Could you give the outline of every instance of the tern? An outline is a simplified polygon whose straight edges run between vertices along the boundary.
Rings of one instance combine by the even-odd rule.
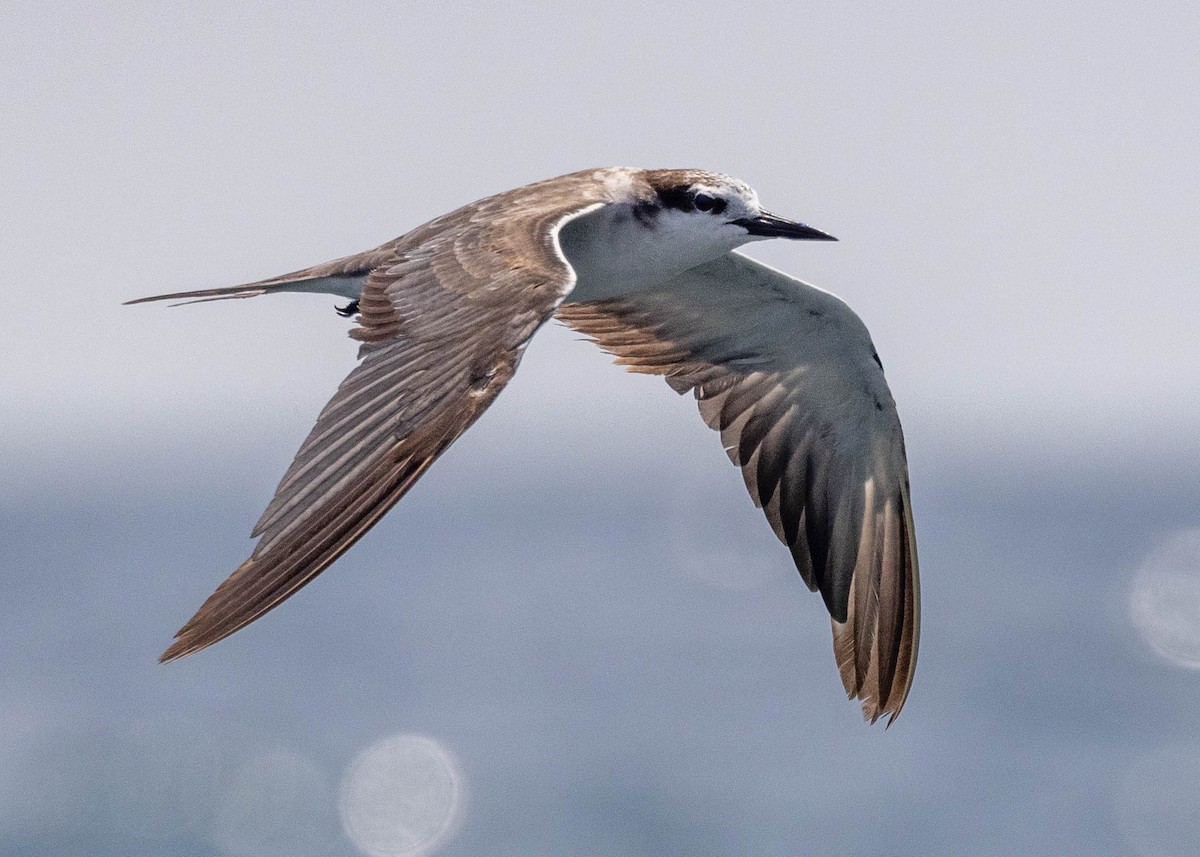
[[[754,190],[733,177],[700,170],[606,168],[581,171],[500,193],[452,211],[374,249],[280,276],[236,286],[158,295],[128,302],[228,300],[284,292],[325,292],[349,300],[338,312],[358,320],[349,335],[360,342],[359,362],[326,405],[255,527],[256,548],[182,627],[161,661],[186,656],[225,638],[283,602],[336,560],[405,495],[441,453],[478,419],[514,375],[529,339],[554,316],[613,354],[629,371],[661,375],[677,393],[693,392],[703,419],[714,430],[810,590],[819,591],[831,617],[835,658],[844,687],[870,721],[899,715],[912,685],[919,639],[918,568],[903,435],[880,360],[865,325],[841,299],[736,252],[741,244],[773,238],[834,241],[827,233],[764,211]]]

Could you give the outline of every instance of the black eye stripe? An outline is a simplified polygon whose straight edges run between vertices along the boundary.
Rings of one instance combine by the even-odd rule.
[[[693,196],[688,185],[678,186],[658,189],[657,193],[660,204],[665,208],[669,208],[687,212],[694,210]]]
[[[669,208],[687,212],[698,210],[720,215],[727,207],[728,203],[725,199],[702,192],[694,192],[688,185],[670,187],[657,189],[658,203],[664,208]]]

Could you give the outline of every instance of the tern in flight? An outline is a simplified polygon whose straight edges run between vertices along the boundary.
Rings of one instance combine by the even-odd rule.
[[[500,193],[450,212],[372,250],[246,285],[153,296],[134,301],[243,298],[279,292],[325,292],[350,300],[340,311],[358,320],[350,335],[360,342],[359,362],[326,405],[254,529],[255,549],[181,629],[161,660],[189,655],[228,636],[281,603],[330,565],[401,499],[440,454],[476,421],[514,375],[530,337],[554,315],[598,344],[631,371],[661,375],[677,393],[693,392],[705,423],[721,433],[722,444],[810,589],[821,593],[832,620],[835,658],[846,690],[870,721],[899,714],[911,686],[918,651],[919,607],[917,560],[902,429],[878,356],[864,324],[842,300],[736,252],[742,244],[771,238],[835,240],[820,230],[765,212],[752,188],[729,176],[704,171],[608,168],[582,171]]]

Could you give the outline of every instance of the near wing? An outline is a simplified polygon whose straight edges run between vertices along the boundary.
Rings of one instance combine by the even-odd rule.
[[[209,646],[263,615],[313,579],[357,540],[408,491],[431,464],[488,407],[515,372],[525,344],[574,285],[574,273],[561,254],[556,235],[563,224],[598,205],[601,197],[580,179],[581,187],[535,185],[522,190],[526,195],[506,194],[444,216],[369,255],[372,263],[359,299],[360,325],[351,335],[362,341],[361,360],[320,415],[252,534],[261,538],[251,556],[223,582],[180,631],[161,659],[171,660]]]
[[[676,392],[693,390],[706,424],[719,431],[731,460],[741,468],[747,488],[791,553],[807,586],[820,591],[832,617],[835,654],[847,693],[860,699],[867,719],[898,715],[911,685],[918,649],[919,613],[918,572],[903,439],[895,407],[867,329],[841,300],[737,253],[730,253],[656,289],[607,300],[562,304],[557,316],[616,356],[630,371],[663,375]]]

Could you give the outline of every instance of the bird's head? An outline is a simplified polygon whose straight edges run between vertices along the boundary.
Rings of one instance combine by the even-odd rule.
[[[746,243],[771,238],[835,241],[833,236],[809,226],[764,211],[754,190],[738,179],[721,174],[697,170],[647,170],[642,174],[648,190],[637,210],[639,219],[647,226],[665,231],[690,233],[699,239],[727,245],[731,249]]]

